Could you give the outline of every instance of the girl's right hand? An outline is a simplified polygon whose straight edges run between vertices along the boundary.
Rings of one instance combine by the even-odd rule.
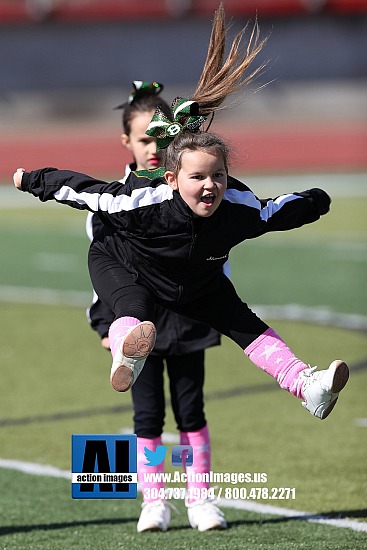
[[[109,351],[110,351],[110,347],[109,338],[107,335],[106,337],[102,338],[101,343],[103,348]]]
[[[13,177],[13,181],[16,188],[20,190],[21,189],[22,179],[23,174],[25,171],[26,170],[22,168],[18,168],[16,172],[14,173]]]

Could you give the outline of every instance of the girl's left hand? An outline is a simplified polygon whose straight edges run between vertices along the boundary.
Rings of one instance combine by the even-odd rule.
[[[26,170],[22,168],[18,168],[16,172],[14,173],[13,177],[13,181],[16,188],[20,190],[21,189],[22,179],[23,174],[25,171]]]

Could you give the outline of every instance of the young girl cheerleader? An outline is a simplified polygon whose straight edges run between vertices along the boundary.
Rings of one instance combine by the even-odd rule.
[[[131,390],[134,410],[134,432],[137,436],[138,458],[138,477],[144,501],[137,527],[138,532],[153,530],[167,530],[170,520],[170,509],[161,497],[164,492],[163,481],[147,482],[144,477],[146,473],[164,473],[164,462],[156,466],[147,466],[144,450],[154,451],[161,445],[165,414],[164,371],[165,363],[168,373],[172,408],[180,436],[180,445],[192,445],[195,462],[192,466],[187,466],[187,473],[209,474],[211,466],[211,453],[209,431],[204,412],[204,398],[203,394],[205,349],[220,344],[220,335],[208,326],[168,310],[156,305],[155,318],[157,337],[153,351],[148,357],[144,368]],[[161,155],[156,146],[156,138],[146,135],[145,131],[158,105],[167,116],[171,116],[171,109],[160,96],[164,85],[154,82],[134,81],[129,100],[116,108],[122,110],[122,127],[121,144],[130,151],[134,159],[134,163],[126,166],[125,177],[119,182],[124,183],[132,170],[143,170],[154,169],[161,165]],[[226,523],[223,513],[209,499],[193,498],[201,489],[208,490],[211,485],[207,482],[196,482],[194,476],[189,476],[187,486],[189,519],[192,525],[202,531],[210,529],[225,529]],[[112,311],[96,296],[88,312],[92,328],[98,332],[104,347],[109,350],[108,330],[115,317]],[[90,212],[87,218],[87,232],[91,240],[101,231],[106,238],[110,229],[104,226],[99,216]]]
[[[239,51],[244,29],[236,35],[226,59],[224,11],[221,5],[215,14],[207,59],[196,89],[191,99],[176,98],[172,106],[172,118],[167,118],[158,107],[146,133],[156,137],[158,148],[164,149],[163,168],[151,171],[132,172],[124,185],[118,182],[106,183],[78,173],[47,168],[27,173],[20,169],[14,174],[14,185],[46,201],[52,200],[98,213],[104,223],[114,228],[112,234],[105,239],[95,239],[90,248],[89,267],[93,285],[98,295],[114,312],[116,319],[110,327],[109,335],[113,358],[112,377],[117,379],[121,390],[126,390],[134,383],[154,345],[155,337],[155,303],[208,325],[236,342],[253,363],[278,381],[279,385],[301,400],[304,407],[318,419],[325,419],[335,406],[340,392],[347,383],[349,372],[347,365],[341,360],[334,360],[327,370],[317,371],[297,358],[277,333],[253,313],[237,294],[231,282],[223,273],[222,268],[232,247],[248,239],[255,238],[268,232],[289,230],[315,221],[328,212],[331,200],[323,190],[315,189],[280,196],[275,199],[259,200],[249,188],[228,174],[228,147],[218,136],[201,129],[207,117],[215,112],[230,93],[252,80],[259,68],[243,80],[242,75],[262,48],[256,25],[251,35],[244,55]],[[223,376],[230,377],[230,366],[224,365]]]

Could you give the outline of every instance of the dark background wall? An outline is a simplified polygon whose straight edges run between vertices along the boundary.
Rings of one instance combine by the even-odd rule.
[[[38,24],[19,24],[0,27],[0,94],[21,90],[46,90],[120,86],[143,75],[145,80],[157,80],[169,84],[191,83],[196,81],[204,62],[210,29],[210,20],[199,18],[187,18],[183,20],[149,21],[71,22],[67,24],[50,21]],[[288,81],[295,80],[359,79],[367,77],[367,16],[354,16],[310,15],[305,17],[267,18],[259,19],[262,36],[270,34],[269,43],[259,57],[259,62],[269,58],[264,80]],[[246,23],[245,19],[236,18],[233,30],[237,30]]]

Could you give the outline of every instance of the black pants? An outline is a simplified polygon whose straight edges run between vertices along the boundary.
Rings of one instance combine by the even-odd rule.
[[[164,358],[160,355],[151,354],[148,358],[142,371],[132,388],[132,396],[134,408],[134,433],[140,437],[151,438],[160,436],[163,430],[165,415],[164,374],[164,363],[166,363],[171,397],[171,403],[178,431],[198,431],[206,425],[204,411],[203,388],[204,382],[204,350],[192,353],[178,356],[168,356]]]
[[[206,291],[195,299],[188,296],[184,297],[179,303],[159,300],[153,291],[144,286],[144,283],[136,283],[136,276],[127,271],[117,260],[108,255],[101,245],[95,243],[90,247],[89,256],[89,270],[93,286],[100,299],[112,310],[117,318],[125,316],[132,316],[142,321],[147,320],[154,322],[155,310],[155,304],[159,303],[165,307],[210,326],[222,334],[226,335],[244,349],[259,336],[267,330],[268,326],[251,311],[247,305],[238,296],[233,285],[223,273],[219,273],[216,279]]]

